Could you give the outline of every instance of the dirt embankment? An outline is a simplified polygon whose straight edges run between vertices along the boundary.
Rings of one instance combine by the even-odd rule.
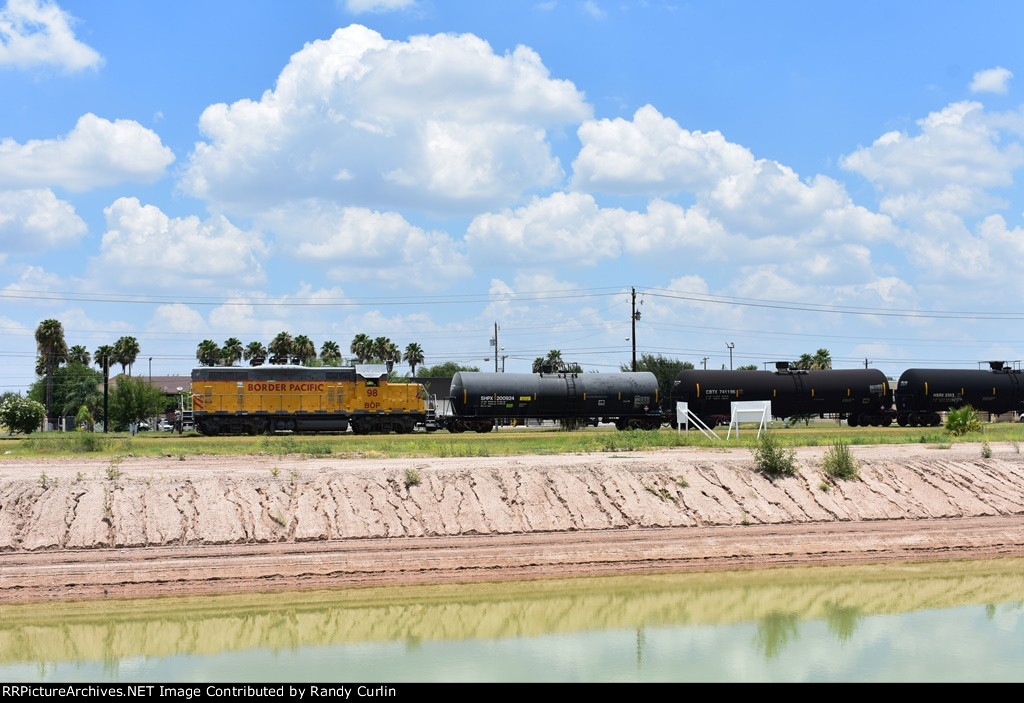
[[[0,601],[194,593],[371,584],[466,581],[652,571],[693,570],[868,561],[1024,556],[1024,458],[1016,444],[992,444],[992,458],[982,458],[979,445],[853,447],[862,474],[857,481],[830,481],[819,471],[823,448],[798,449],[799,476],[771,481],[755,472],[750,451],[688,448],[636,453],[441,459],[357,459],[264,456],[128,458],[116,463],[94,459],[0,459]]]

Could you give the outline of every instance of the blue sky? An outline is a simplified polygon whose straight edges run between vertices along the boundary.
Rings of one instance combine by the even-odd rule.
[[[717,369],[732,364],[766,364],[827,347],[837,368],[874,366],[894,376],[911,367],[977,368],[980,361],[1024,359],[1023,258],[1024,103],[1020,97],[1024,5],[1014,2],[775,2],[330,0],[160,3],[9,0],[0,13],[0,390],[25,390],[34,379],[35,327],[47,317],[62,320],[68,343],[94,348],[131,334],[142,346],[134,373],[188,374],[202,339],[269,342],[281,330],[347,346],[357,332],[423,346],[428,366],[450,360],[492,370],[494,324],[507,371],[525,371],[551,348],[588,370],[612,372],[631,359],[631,290],[638,292],[637,353],[661,354]]]

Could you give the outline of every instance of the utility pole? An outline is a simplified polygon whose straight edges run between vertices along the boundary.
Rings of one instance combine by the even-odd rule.
[[[729,342],[725,344],[728,347],[730,356],[729,367],[731,371],[733,368],[733,350],[735,346],[734,342]]]
[[[707,371],[707,363],[709,359],[708,357],[703,357],[702,359],[703,369]]]
[[[864,364],[865,369],[868,369],[869,362],[870,361],[866,358],[865,357]]]
[[[494,336],[492,340],[490,340],[492,345],[494,346],[494,353],[495,373],[499,372],[498,371],[498,365],[499,361],[498,358],[500,351],[498,343],[498,325],[495,321],[494,328]]]
[[[637,368],[636,357],[636,321],[641,318],[641,313],[636,308],[636,293],[635,287],[631,289],[632,293],[632,310],[631,321],[632,329],[631,333],[632,349],[632,371],[636,372]]]

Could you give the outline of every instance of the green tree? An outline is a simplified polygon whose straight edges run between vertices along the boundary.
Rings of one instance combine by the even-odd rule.
[[[389,372],[392,370],[395,364],[400,362],[402,358],[402,353],[398,345],[389,340],[383,347],[381,358],[383,363],[387,364]]]
[[[825,370],[833,368],[830,353],[827,349],[819,348],[814,354],[804,353],[795,361],[791,362],[790,367],[799,370]]]
[[[221,358],[221,351],[219,346],[214,340],[206,339],[199,343],[196,353],[196,358],[201,366],[216,366],[219,362]]]
[[[67,416],[75,414],[82,405],[87,406],[92,413],[98,411],[102,402],[102,394],[99,387],[102,382],[102,373],[94,370],[76,361],[73,361],[56,369],[53,376],[54,382],[52,397],[52,411],[54,415]],[[45,383],[41,380],[35,382],[29,389],[28,396],[39,401],[45,393]]]
[[[363,333],[359,333],[354,336],[350,346],[350,352],[355,356],[357,363],[363,363],[372,356],[372,350],[373,340],[367,335]]]
[[[238,338],[231,337],[225,341],[219,355],[221,363],[226,366],[232,366],[241,359],[244,353],[242,342]]]
[[[124,431],[130,424],[139,422],[162,413],[167,407],[168,399],[161,390],[149,385],[143,378],[127,377],[123,376],[118,379],[110,396],[110,422],[115,429]]]
[[[91,355],[85,346],[81,345],[74,345],[69,350],[69,361],[75,361],[87,367],[91,365]]]
[[[748,370],[755,371],[759,370],[758,364],[748,364],[746,365],[737,366],[737,370]]]
[[[451,377],[457,372],[463,371],[470,372],[478,372],[481,370],[476,366],[465,366],[453,361],[448,361],[437,365],[421,369],[420,377],[434,377],[438,378]]]
[[[46,319],[40,323],[35,332],[35,337],[39,359],[39,364],[46,377],[46,390],[43,403],[47,416],[51,416],[54,371],[59,365],[67,360],[68,354],[62,323],[55,319]]]
[[[311,339],[305,335],[298,335],[293,340],[290,354],[293,364],[306,364],[317,356],[315,345]]]
[[[103,414],[104,432],[107,432],[109,427],[108,416],[109,369],[111,364],[115,362],[115,355],[113,345],[102,345],[95,350],[93,355],[95,364],[100,367],[103,377]]]
[[[373,339],[371,346],[371,353],[368,361],[371,363],[383,363],[385,362],[391,340],[385,336],[380,336]]]
[[[320,358],[326,366],[336,366],[341,362],[342,356],[340,347],[335,341],[327,340],[321,345]]]
[[[283,331],[278,333],[268,346],[268,350],[271,354],[270,363],[278,365],[287,364],[292,354],[293,337],[287,332]]]
[[[412,376],[415,376],[416,367],[424,363],[425,357],[423,350],[418,343],[413,342],[408,344],[405,349],[404,356],[405,361],[410,367]]]
[[[682,370],[694,369],[694,363],[666,357],[660,354],[641,354],[636,366],[638,372],[650,372],[656,377],[658,384],[660,401],[667,402],[675,379]],[[622,364],[619,371],[626,372],[632,369],[632,364]]]
[[[266,347],[260,341],[254,341],[246,345],[243,355],[244,359],[249,362],[251,366],[262,366],[266,361],[268,354]]]
[[[135,362],[140,351],[140,347],[138,342],[134,337],[128,336],[123,336],[114,343],[114,352],[116,361],[122,368],[122,373],[127,369],[128,374],[131,375],[131,367]]]
[[[4,397],[0,404],[0,424],[8,428],[8,433],[18,433],[29,434],[40,427],[46,415],[46,410],[42,404],[34,400],[11,394]]]

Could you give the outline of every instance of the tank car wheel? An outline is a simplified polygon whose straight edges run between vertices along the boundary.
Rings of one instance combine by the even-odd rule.
[[[898,425],[901,427],[906,427],[909,425],[909,421],[908,416],[904,415],[899,415],[896,420]]]
[[[941,416],[937,413],[932,413],[929,418],[929,422],[930,426],[935,427],[939,426],[942,424],[941,420]]]
[[[847,418],[847,423],[849,427],[858,427],[858,420],[856,415],[851,414]]]
[[[615,426],[617,430],[622,431],[627,430],[627,421],[621,418],[615,420]]]
[[[893,417],[891,416],[887,416],[883,418],[882,426],[886,427],[890,427],[893,423]]]

